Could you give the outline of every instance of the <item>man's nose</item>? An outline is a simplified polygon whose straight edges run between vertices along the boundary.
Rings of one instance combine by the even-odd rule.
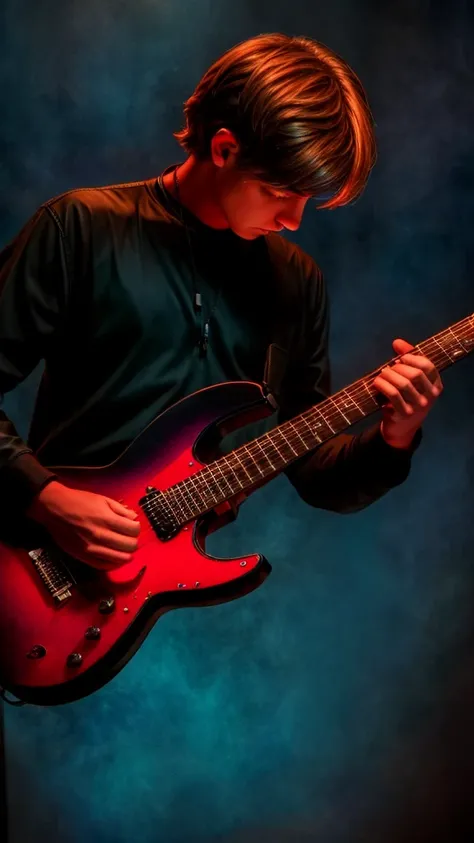
[[[291,231],[296,231],[300,226],[304,210],[307,200],[306,198],[302,199],[299,199],[293,204],[287,206],[278,214],[277,221],[278,224]]]

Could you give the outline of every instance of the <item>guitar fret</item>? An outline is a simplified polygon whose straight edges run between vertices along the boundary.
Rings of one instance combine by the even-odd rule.
[[[291,422],[288,422],[289,428],[290,426],[299,438],[305,447],[307,450],[308,448],[308,447],[304,440],[299,433],[297,429],[296,425]]]
[[[220,473],[224,481],[227,485],[232,493],[234,492],[232,485],[230,484],[220,466],[220,462],[218,459],[214,464],[214,466]],[[222,494],[222,490],[221,490],[218,482],[216,478],[215,482]]]
[[[206,501],[204,497],[199,490],[195,477],[192,475],[187,478],[184,485],[187,492],[190,493],[190,490],[186,489],[187,485],[191,486],[191,493],[196,492],[201,499],[202,503],[206,506]]]
[[[268,440],[277,453],[280,459],[285,460],[284,456],[281,453],[278,447],[274,441],[273,442],[273,438],[272,434],[267,434],[268,438]]]
[[[310,425],[307,421],[304,415],[302,417],[301,415],[301,420],[306,424],[310,431],[311,435],[317,439],[319,443],[322,441],[317,434],[314,433]]]
[[[293,449],[288,441],[280,426],[275,432],[274,430],[275,435],[277,432],[279,435],[288,446],[290,450],[294,455],[294,456],[298,456],[297,452]],[[282,455],[284,460],[285,459],[285,455]]]
[[[277,466],[273,465],[268,455],[267,451],[264,451],[265,455],[269,462],[272,466],[273,470],[277,470]],[[270,437],[268,435],[265,437],[265,441],[268,441],[272,447],[276,450],[278,456],[278,450],[274,448],[273,442],[272,442]]]
[[[240,488],[244,488],[244,486],[241,482],[236,472],[229,463],[229,462],[226,456],[221,458],[225,464],[230,470],[239,484]]]
[[[460,356],[464,356],[465,350],[451,329],[448,330],[437,335],[432,338],[432,342],[436,344],[449,359],[451,363]],[[455,341],[454,344],[452,340],[448,335],[449,332]],[[429,349],[427,349],[427,356],[431,355]],[[429,346],[429,342],[424,344]],[[432,353],[431,357],[435,356]]]
[[[245,466],[240,459],[237,451],[234,451],[233,454],[234,458],[236,459],[243,469],[247,475],[248,478],[252,481],[254,480],[247,470]]]
[[[294,450],[286,436],[284,434],[281,428],[278,431],[279,434],[284,440],[287,444],[291,451],[295,456],[298,456],[298,453]]]
[[[452,330],[450,328],[449,331],[456,341],[456,345],[453,347],[452,343],[450,344],[450,348],[452,352],[454,359],[456,359],[460,356],[465,356],[466,350],[460,341],[456,337]]]
[[[444,354],[448,357],[451,362],[454,362],[453,357],[452,359],[448,351],[443,348],[443,347],[438,341],[434,335],[432,338],[432,339],[439,347],[443,353]]]
[[[346,395],[355,406],[357,410],[361,413],[363,418],[365,415],[364,411],[362,409],[356,401],[350,394],[346,388],[345,390],[343,390],[344,395]]]
[[[208,483],[206,477],[206,473],[207,472],[203,471],[198,473],[199,480],[201,480],[206,485],[212,500],[214,503],[216,502],[215,497],[215,492],[213,492]],[[198,494],[200,494],[199,490],[198,489]]]
[[[316,411],[318,414],[323,420],[325,422],[332,432],[332,433],[336,433],[336,432],[332,426],[320,410],[316,410]]]
[[[362,383],[366,390],[368,394],[370,399],[374,402],[378,409],[379,406],[377,401],[374,395],[370,391],[367,383],[365,379],[364,380],[363,378]]]
[[[260,450],[263,454],[265,458],[271,466],[272,470],[276,470],[275,465],[274,467],[272,463],[265,451],[260,444],[259,440],[258,439],[254,440],[254,442],[255,446],[256,444]],[[259,468],[259,469],[264,477],[265,473]],[[258,462],[257,465],[258,467]]]
[[[350,422],[350,421],[345,415],[339,407],[335,400],[335,399],[330,397],[329,399],[333,405],[337,408],[336,409],[341,415],[349,426]]]
[[[464,345],[462,340],[459,339],[451,328],[448,329],[452,335],[455,339],[457,343],[460,347],[457,353],[463,355],[470,349],[466,349]]]

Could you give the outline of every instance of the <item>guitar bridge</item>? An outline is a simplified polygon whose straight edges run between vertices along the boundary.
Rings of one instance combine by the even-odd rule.
[[[67,573],[57,561],[53,559],[50,551],[43,548],[38,548],[28,552],[29,556],[32,560],[35,568],[55,602],[60,605],[70,598],[72,594],[70,590],[73,584]]]

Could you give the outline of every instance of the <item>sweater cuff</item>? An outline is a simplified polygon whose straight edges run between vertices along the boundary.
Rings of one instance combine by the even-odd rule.
[[[9,460],[2,468],[1,473],[2,486],[8,496],[8,504],[19,514],[23,514],[37,494],[51,481],[57,479],[57,475],[42,465],[31,452],[24,452]]]
[[[395,464],[402,464],[409,463],[413,454],[417,449],[421,442],[423,434],[421,427],[417,430],[411,443],[408,448],[396,448],[388,444],[385,440],[381,432],[380,422],[376,425],[362,432],[361,437],[366,443],[370,442],[370,446],[373,451],[375,457],[387,462]]]

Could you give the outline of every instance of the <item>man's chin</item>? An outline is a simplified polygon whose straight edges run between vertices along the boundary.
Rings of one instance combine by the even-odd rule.
[[[241,238],[247,240],[253,240],[259,237],[264,236],[264,232],[262,230],[254,228],[243,230],[238,230],[234,229],[234,233]]]

